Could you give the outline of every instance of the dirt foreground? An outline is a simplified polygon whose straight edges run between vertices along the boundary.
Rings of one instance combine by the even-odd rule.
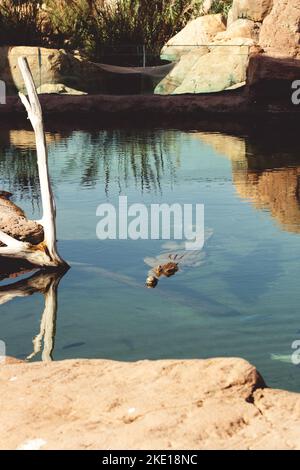
[[[254,367],[242,359],[222,359],[194,360],[144,361],[133,363],[124,363],[105,360],[71,360],[47,363],[20,363],[10,360],[0,366],[0,394],[1,398],[0,417],[0,449],[225,449],[300,449],[300,394],[266,388],[262,379]]]

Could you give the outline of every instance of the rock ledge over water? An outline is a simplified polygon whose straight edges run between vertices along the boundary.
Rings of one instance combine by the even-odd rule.
[[[256,369],[243,359],[222,358],[205,360],[169,360],[126,363],[103,360],[71,360],[48,363],[15,363],[11,360],[1,367],[0,391],[2,399],[0,418],[2,425],[1,449],[33,448],[50,449],[300,449],[300,395],[284,391],[268,389]]]

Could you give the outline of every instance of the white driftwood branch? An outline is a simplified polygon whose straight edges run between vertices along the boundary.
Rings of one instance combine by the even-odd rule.
[[[56,243],[56,209],[50,181],[48,166],[48,154],[43,123],[42,110],[28,63],[26,57],[19,57],[18,62],[25,84],[28,95],[28,99],[23,93],[19,93],[20,98],[26,109],[33,128],[35,133],[38,169],[41,193],[43,215],[40,223],[43,227],[44,231],[44,242],[38,245],[32,245],[29,243],[21,242],[0,231],[0,240],[6,247],[0,247],[0,256],[25,259],[31,263],[40,266],[58,267],[67,265],[58,253]]]
[[[44,230],[44,241],[51,259],[59,265],[64,263],[57,251],[56,244],[56,222],[55,218],[56,212],[53,194],[51,187],[48,166],[48,155],[45,134],[43,125],[42,110],[27,60],[24,56],[18,59],[19,66],[24,80],[28,95],[28,99],[20,93],[20,97],[26,109],[35,133],[39,176],[43,211],[42,219],[42,223]]]
[[[0,230],[0,241],[7,246],[8,249],[21,249],[25,247],[25,245],[30,245],[17,240],[10,236],[4,232]],[[5,248],[0,249],[3,250],[5,250]]]

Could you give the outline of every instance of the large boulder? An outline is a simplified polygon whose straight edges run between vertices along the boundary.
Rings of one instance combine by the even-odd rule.
[[[273,7],[270,13],[263,22],[260,33],[259,40],[260,45],[269,53],[290,57],[300,57],[300,4],[299,0],[273,0]]]
[[[207,47],[203,47],[203,48],[184,54],[179,61],[168,75],[159,83],[155,89],[155,94],[170,94],[174,92],[176,88],[177,88],[182,84],[186,77],[189,72],[197,62],[201,56],[209,53],[209,49]]]
[[[268,103],[274,101],[284,100],[285,103],[290,106],[292,105],[291,100],[292,92],[291,85],[294,80],[299,80],[300,74],[300,61],[296,59],[290,58],[271,56],[267,54],[254,54],[250,56],[247,72],[247,86],[248,84],[250,94],[254,100]]]
[[[161,51],[161,59],[174,61],[179,59],[184,54],[192,51],[194,46],[205,46],[211,43],[218,32],[225,31],[225,25],[221,14],[214,15],[208,15],[202,16],[191,21],[178,33],[168,41]]]
[[[216,92],[234,88],[245,84],[248,61],[251,46],[255,44],[258,36],[259,26],[254,21],[244,18],[240,18],[233,22],[225,29],[221,15],[208,15],[191,22],[167,43],[162,50],[162,58],[178,61],[174,68],[158,85],[154,92],[158,94],[178,94],[193,93]],[[194,45],[194,47],[188,46],[184,47],[184,44]]]
[[[261,22],[266,16],[270,11],[272,7],[273,0],[233,0],[232,8],[229,12],[229,23],[233,22],[240,18],[248,19],[257,22]]]
[[[187,73],[185,78],[179,87],[174,90],[173,94],[214,92],[221,91],[233,87],[238,84],[243,85],[246,79],[246,73],[248,61],[248,53],[249,49],[253,44],[253,40],[246,38],[237,38],[221,43],[216,42],[211,48],[210,53],[203,56],[198,59]]]
[[[62,49],[53,49],[23,46],[15,47],[0,47],[0,78],[6,82],[8,90],[14,91],[17,90],[24,91],[24,82],[18,66],[18,57],[23,56],[27,57],[28,61],[36,86],[39,87],[45,84],[62,84],[73,89],[85,92],[98,92],[105,91],[105,74],[98,65],[68,53]]]

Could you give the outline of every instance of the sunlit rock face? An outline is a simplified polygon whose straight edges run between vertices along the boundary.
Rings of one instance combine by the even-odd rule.
[[[280,55],[284,57],[300,57],[300,7],[299,0],[273,0],[273,6],[271,12],[264,20],[261,29],[259,40],[260,44],[267,53],[271,53],[273,55]]]
[[[300,233],[300,166],[296,157],[287,161],[285,155],[268,152],[253,145],[250,141],[234,136],[218,134],[202,133],[196,133],[193,135],[205,143],[213,147],[217,153],[230,159],[232,163],[232,176],[235,187],[238,194],[242,199],[247,199],[259,210],[268,210],[274,218],[281,226],[285,230],[296,233]]]
[[[186,27],[170,40],[163,48],[161,54],[162,59],[174,60],[178,61],[173,69],[158,85],[154,91],[158,94],[177,94],[217,92],[245,85],[249,54],[257,40],[259,28],[255,22],[247,18],[238,18],[225,27],[221,15],[206,15],[190,22]],[[191,46],[183,46],[187,44]]]
[[[100,69],[98,65],[68,53],[62,49],[53,49],[24,46],[19,46],[15,47],[0,47],[0,73],[1,77],[5,82],[9,91],[17,90],[24,91],[24,84],[18,64],[18,58],[21,56],[26,56],[37,88],[44,84],[62,84],[73,89],[85,92],[101,91],[105,91],[105,81],[104,77],[105,73]]]
[[[253,40],[246,38],[236,38],[232,39],[215,42],[210,46],[210,53],[199,58],[191,68],[188,74],[179,87],[174,90],[174,94],[194,93],[215,92],[225,90],[233,87],[238,84],[245,84],[246,76],[246,72],[248,61],[248,51],[250,46],[254,45]]]
[[[272,6],[273,0],[234,0],[231,9],[229,13],[229,22],[235,21],[239,18],[246,18],[256,22],[261,22],[270,11]]]
[[[254,100],[269,102],[276,100],[284,100],[287,106],[291,106],[291,83],[295,80],[299,80],[300,62],[300,7],[299,0],[274,0],[272,4],[272,8],[269,14],[264,18],[259,35],[259,44],[264,49],[264,54],[253,55],[250,59],[247,75],[247,80],[250,92]]]
[[[216,41],[229,40],[236,38],[246,38],[255,39],[255,32],[257,28],[254,21],[244,18],[240,18],[228,25],[226,31],[221,32],[217,33],[214,40]]]
[[[217,33],[225,30],[226,28],[221,14],[209,15],[202,16],[191,21],[178,33],[169,40],[163,48],[161,52],[161,58],[167,60],[173,61],[178,60],[186,53],[193,50],[197,46],[205,46],[211,43],[211,42]]]

